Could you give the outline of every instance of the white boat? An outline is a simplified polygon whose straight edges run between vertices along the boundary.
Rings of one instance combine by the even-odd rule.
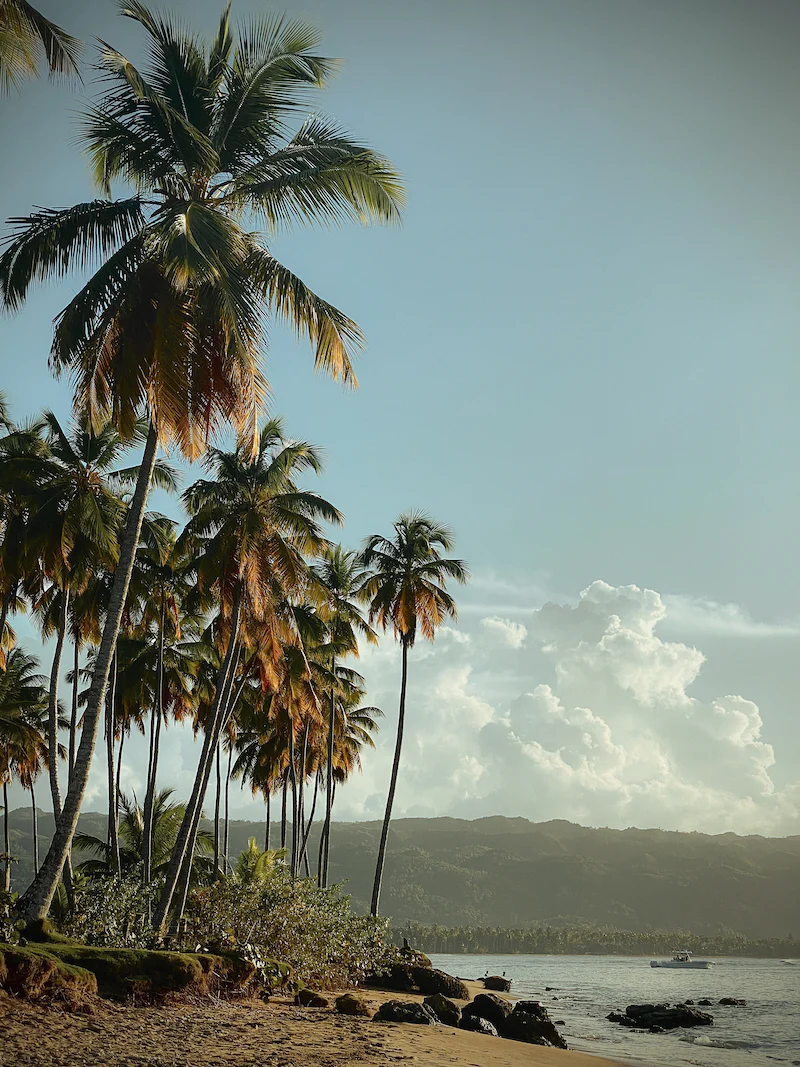
[[[651,960],[649,965],[653,968],[696,969],[708,969],[714,965],[712,961],[695,959],[693,958],[691,953],[687,951],[674,952],[671,960]]]

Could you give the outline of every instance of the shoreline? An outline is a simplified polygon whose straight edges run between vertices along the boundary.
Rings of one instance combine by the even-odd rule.
[[[129,1067],[382,1067],[406,1061],[432,1067],[631,1067],[631,1061],[614,1060],[588,1052],[549,1048],[447,1027],[373,1022],[337,1014],[334,1008],[301,1008],[285,997],[274,997],[267,1005],[259,1000],[207,1001],[146,1008],[101,1000],[90,1014],[71,1014],[0,996],[0,1030],[3,1034],[4,1062],[20,1067]],[[356,991],[375,1008],[388,999],[423,1000],[421,994],[399,994],[376,990]],[[469,992],[482,991],[482,984],[474,983]],[[332,1003],[336,993],[325,993]]]

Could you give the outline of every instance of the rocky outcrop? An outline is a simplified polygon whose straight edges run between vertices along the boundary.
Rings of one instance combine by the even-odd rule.
[[[511,980],[504,977],[496,976],[487,976],[483,978],[484,987],[489,990],[500,992],[510,992],[511,988]]]
[[[346,993],[336,998],[335,1005],[337,1012],[346,1015],[360,1017],[371,1017],[372,1011],[368,1003],[361,998],[351,993]]]
[[[505,1017],[499,1028],[501,1036],[523,1042],[566,1049],[567,1044],[550,1018],[548,1011],[537,1001],[518,1001],[511,1013]]]
[[[612,1012],[607,1016],[608,1020],[624,1026],[635,1027],[656,1032],[685,1027],[712,1025],[714,1021],[712,1016],[693,1007],[683,1004],[671,1006],[667,1004],[640,1004],[627,1006],[625,1013]]]
[[[513,1007],[509,1001],[494,993],[479,994],[462,1009],[462,1018],[475,1017],[482,1018],[489,1022],[501,1033],[504,1020],[511,1014]]]
[[[487,1020],[478,1016],[462,1016],[458,1027],[464,1030],[484,1034],[484,1035],[498,1037],[498,1033],[497,1028]]]
[[[383,1003],[373,1018],[373,1021],[433,1025],[437,1025],[437,1019],[434,1013],[426,1005],[413,1002],[406,1002],[393,1000]]]
[[[413,967],[412,972],[412,978],[420,992],[427,995],[441,994],[446,997],[463,1000],[468,1000],[470,995],[467,986],[459,979],[450,975],[443,971],[432,967]]]
[[[325,1008],[329,1006],[329,1001],[322,995],[311,989],[304,988],[299,990],[296,996],[296,1003],[304,1007]]]
[[[746,999],[725,997],[718,1001],[718,1004],[722,1006],[729,1006],[744,1007],[748,1005]]]
[[[458,1027],[461,1016],[461,1010],[454,1002],[439,992],[433,995],[426,997],[423,1002],[425,1006],[432,1010],[440,1022],[446,1025],[454,1027]]]

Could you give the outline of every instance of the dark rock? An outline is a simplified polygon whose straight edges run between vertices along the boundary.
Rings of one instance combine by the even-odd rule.
[[[314,990],[306,988],[298,990],[295,1000],[298,1005],[305,1007],[324,1008],[329,1006],[329,1001]]]
[[[369,1017],[372,1015],[372,1010],[368,1004],[361,998],[351,993],[345,993],[337,998],[335,1002],[336,1009],[339,1013],[352,1016]]]
[[[668,1030],[683,1027],[690,1027],[713,1024],[713,1017],[690,1006],[679,1004],[672,1007],[666,1004],[642,1004],[638,1005],[628,1005],[624,1017],[614,1011],[606,1018],[626,1026],[635,1026],[650,1029],[655,1026]]]
[[[500,976],[485,976],[483,980],[484,987],[489,990],[504,992],[510,992],[511,986],[511,980]]]
[[[404,963],[411,966],[419,966],[429,968],[433,966],[429,957],[423,953],[411,948],[406,938],[404,938],[404,943],[399,953]]]
[[[552,991],[553,991],[557,988],[555,987],[545,987],[545,991],[549,992]]]
[[[395,964],[385,970],[368,974],[365,978],[363,984],[367,987],[386,989],[399,992],[411,992],[416,991],[417,987],[413,973],[414,969],[410,964]]]
[[[427,995],[441,994],[450,998],[465,1000],[469,1000],[470,994],[468,988],[461,980],[435,968],[429,967],[413,967],[411,973],[412,978],[420,992]]]
[[[718,1005],[743,1007],[747,1005],[747,1001],[745,999],[726,997],[723,998],[718,1001]]]
[[[704,1006],[708,1006],[712,1005],[712,1001],[709,998],[699,999],[698,1004]]]
[[[462,1017],[477,1017],[485,1019],[500,1031],[504,1020],[511,1014],[513,1007],[511,1003],[504,998],[493,993],[483,993],[476,996],[474,1000],[465,1006],[462,1010]]]
[[[437,1019],[433,1012],[423,1004],[393,1000],[383,1003],[373,1018],[373,1021],[404,1023],[428,1025],[437,1025]]]
[[[545,1045],[566,1049],[567,1045],[551,1020],[546,1008],[535,1001],[519,1001],[514,1007],[512,1012],[503,1021],[499,1029],[503,1037],[534,1044]]]
[[[490,1036],[498,1037],[498,1030],[493,1024],[484,1018],[477,1016],[464,1016],[462,1013],[462,1017],[459,1023],[459,1028],[472,1032],[481,1033]]]
[[[425,998],[423,1002],[426,1006],[432,1010],[440,1022],[446,1025],[454,1027],[458,1027],[461,1016],[461,1010],[454,1002],[439,992]]]
[[[694,1001],[693,999],[688,999],[683,1002],[683,1003],[688,1006],[693,1006],[695,1002]]]
[[[565,1026],[566,1024],[564,1020],[556,1020],[554,1023],[555,1026]]]
[[[664,1027],[656,1024],[649,1027],[649,1033],[665,1033],[666,1031]]]

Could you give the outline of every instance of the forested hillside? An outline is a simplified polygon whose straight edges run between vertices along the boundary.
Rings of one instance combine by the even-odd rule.
[[[381,910],[400,926],[408,921],[452,927],[470,925],[517,927],[546,922],[607,925],[623,930],[690,930],[702,935],[734,931],[750,938],[800,936],[800,836],[778,838],[639,830],[590,829],[563,821],[535,824],[523,819],[493,817],[470,821],[450,819],[403,819],[393,822]],[[355,908],[367,910],[380,826],[373,823],[335,823],[331,851],[333,879],[348,882]],[[11,815],[11,852],[21,860],[14,868],[14,886],[21,889],[31,874],[30,812],[20,808]],[[230,834],[232,856],[243,849],[252,835],[263,848],[264,824],[233,821]],[[81,816],[81,828],[102,836],[106,818],[94,812]],[[52,816],[42,814],[40,832],[42,855],[52,828]],[[272,825],[271,845],[280,844],[280,826]]]

